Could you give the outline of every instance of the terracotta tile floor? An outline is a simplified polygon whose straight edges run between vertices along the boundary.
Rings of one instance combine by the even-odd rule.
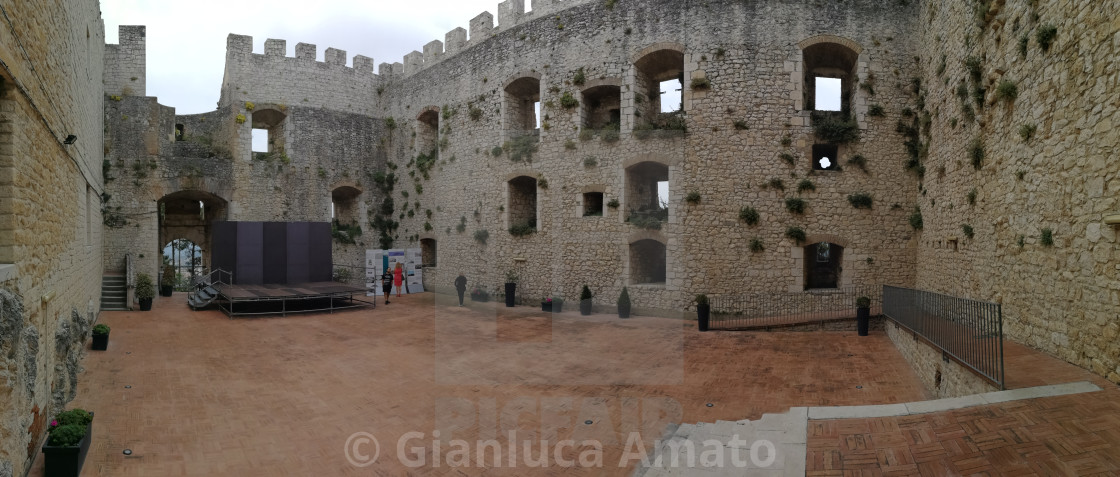
[[[629,433],[639,432],[647,449],[661,436],[667,423],[751,419],[797,406],[899,403],[927,399],[921,384],[883,333],[864,338],[843,332],[766,333],[730,332],[698,333],[690,322],[641,316],[622,321],[613,315],[580,316],[574,308],[552,318],[526,307],[507,309],[488,304],[463,309],[433,302],[433,294],[404,297],[376,309],[335,314],[232,320],[215,311],[191,312],[182,294],[158,302],[152,312],[103,312],[99,320],[113,327],[108,352],[88,352],[74,406],[96,411],[93,440],[83,476],[249,475],[628,475],[633,470],[617,466]],[[508,452],[507,430],[515,430],[518,440],[596,439],[604,443],[602,468],[562,468],[553,459],[547,469],[484,469],[478,465],[475,441],[496,436]],[[380,441],[381,456],[372,467],[357,468],[347,460],[347,440],[356,432],[368,432]],[[406,441],[407,447],[423,447],[427,466],[409,469],[397,455],[397,441],[409,431],[424,432],[424,439]],[[470,441],[471,468],[449,468],[450,438]],[[434,466],[434,430],[440,430],[441,466]],[[561,458],[572,458],[591,448],[561,448]],[[1095,445],[1071,436],[1068,445]],[[367,455],[372,447],[357,445],[360,454]],[[31,475],[42,472],[41,456]],[[520,445],[516,463],[525,461]]]
[[[1012,402],[947,412],[889,418],[809,421],[808,433],[807,476],[947,476],[970,475],[1007,476],[1120,476],[1120,387],[1089,372],[1018,344],[1009,343],[1004,347],[1008,389],[1090,380],[1104,391]]]

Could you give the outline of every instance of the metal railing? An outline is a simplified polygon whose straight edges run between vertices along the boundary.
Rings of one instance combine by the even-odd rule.
[[[871,316],[879,315],[881,306],[882,289],[878,284],[830,289],[817,289],[798,292],[772,293],[762,293],[734,296],[710,296],[711,313],[709,323],[710,329],[746,329],[821,323],[828,321],[856,318],[856,299],[866,296],[870,299]]]
[[[1002,310],[999,304],[955,297],[924,291],[887,286],[883,286],[883,313],[889,318],[941,350],[945,354],[1003,389],[1005,385],[1003,345]]]
[[[200,288],[207,286],[218,284],[232,284],[232,279],[233,273],[220,268],[216,268],[208,272],[204,272],[196,276],[191,279],[191,289]]]

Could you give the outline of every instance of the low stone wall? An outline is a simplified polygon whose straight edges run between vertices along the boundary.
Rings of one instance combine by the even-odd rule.
[[[884,319],[884,327],[889,338],[918,375],[919,378],[934,399],[957,397],[994,391],[998,391],[998,388],[955,361],[943,359],[941,351],[924,342],[889,319]]]

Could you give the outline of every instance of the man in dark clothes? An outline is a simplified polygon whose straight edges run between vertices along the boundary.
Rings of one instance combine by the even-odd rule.
[[[393,284],[393,276],[392,272],[387,268],[381,277],[383,291],[385,298],[385,304],[389,304],[389,296],[392,290]]]
[[[454,282],[455,287],[458,294],[459,304],[461,307],[464,306],[464,295],[466,288],[467,278],[460,273]]]

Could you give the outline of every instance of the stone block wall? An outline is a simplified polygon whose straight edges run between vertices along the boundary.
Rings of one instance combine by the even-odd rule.
[[[955,361],[943,358],[941,351],[916,337],[909,331],[899,326],[885,317],[884,322],[886,333],[900,353],[908,362],[933,399],[949,398],[998,391],[998,387],[974,373]]]
[[[784,237],[787,227],[800,226],[812,237],[841,237],[849,262],[843,272],[850,283],[913,284],[914,232],[906,222],[915,201],[916,176],[903,168],[907,153],[895,126],[902,106],[914,100],[906,85],[916,71],[908,32],[916,27],[917,7],[864,2],[816,8],[809,1],[767,6],[752,3],[716,2],[703,6],[670,2],[620,2],[611,9],[597,2],[580,4],[551,16],[523,21],[483,42],[388,80],[382,99],[384,112],[408,132],[416,130],[420,111],[433,106],[441,109],[438,164],[428,180],[414,180],[424,187],[422,210],[435,206],[433,217],[405,217],[400,228],[410,247],[422,237],[438,240],[439,270],[429,271],[429,280],[452,279],[461,270],[474,282],[498,290],[508,269],[521,274],[523,295],[534,299],[551,293],[574,299],[584,282],[611,304],[626,285],[638,309],[680,311],[689,308],[694,294],[800,290],[803,269],[794,255],[801,247]],[[810,161],[814,138],[807,111],[801,111],[801,42],[826,35],[843,38],[860,47],[859,76],[875,93],[860,88],[853,104],[883,106],[888,116],[869,118],[856,107],[863,139],[841,147],[841,163],[857,153],[868,158],[867,172],[846,164],[842,172],[813,172]],[[646,54],[667,49],[683,53],[686,135],[660,132],[643,139],[632,134],[636,115],[648,109],[634,65]],[[508,112],[503,86],[520,77],[540,77],[541,136],[531,161],[513,161],[504,145],[509,138],[502,134]],[[627,172],[645,161],[667,166],[670,187],[669,218],[659,231],[645,231],[625,222],[634,199]],[[579,100],[586,88],[619,83],[622,126],[618,142],[581,134],[585,106],[563,107],[565,94]],[[509,180],[522,175],[544,179],[548,187],[537,187],[538,230],[527,238],[509,235]],[[629,245],[646,237],[666,245],[667,278],[664,284],[633,284]],[[605,208],[603,217],[582,217],[582,192],[589,186],[603,189],[605,201],[618,200],[619,208]],[[750,205],[763,215],[760,225],[750,227],[738,220],[739,209]],[[846,197],[859,191],[874,196],[873,209],[853,209]],[[787,213],[784,199],[801,196],[809,205],[805,215]],[[389,158],[404,169],[422,151],[411,147],[404,155]],[[703,92],[689,89],[692,78],[708,78],[712,86]],[[752,238],[760,239],[767,250],[752,254],[747,247]],[[807,178],[817,190],[797,193],[797,184]],[[783,179],[785,191],[766,186],[772,178]],[[683,200],[693,190],[702,197],[697,205]],[[479,229],[489,234],[485,244],[474,238]],[[783,152],[796,157],[793,166],[779,158]],[[573,83],[581,67],[585,83]]]
[[[99,198],[104,189],[100,171],[103,145],[103,77],[104,32],[96,0],[82,0],[62,3],[3,2],[0,33],[0,171],[0,404],[0,474],[22,475],[39,450],[48,420],[74,397],[80,358],[99,305],[101,266],[99,255],[102,243]]]
[[[1116,227],[1103,224],[1104,216],[1120,213],[1120,185],[1114,153],[1120,142],[1115,126],[1120,123],[1115,72],[1120,54],[1120,6],[1114,2],[990,2],[990,8],[977,10],[972,1],[925,2],[917,34],[926,110],[931,116],[927,175],[918,196],[925,226],[919,237],[916,283],[920,288],[977,299],[1002,302],[1007,336],[1120,383],[1120,325],[1116,311],[1120,301],[1120,254]],[[1039,34],[1053,27],[1054,37],[1047,51],[1040,45]],[[974,236],[966,236],[963,225],[971,226]],[[1044,240],[1048,230],[1053,244]]]
[[[117,45],[110,44],[105,45],[104,76],[105,94],[116,96],[146,96],[146,26],[127,26],[121,25],[119,29],[119,40]]]

